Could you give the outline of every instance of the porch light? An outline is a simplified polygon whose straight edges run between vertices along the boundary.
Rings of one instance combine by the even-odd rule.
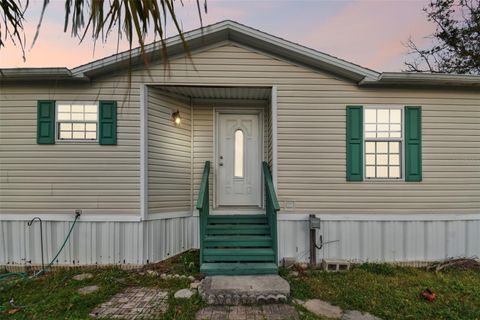
[[[180,125],[181,121],[180,113],[178,109],[177,111],[172,114],[172,119],[174,123],[176,126]]]

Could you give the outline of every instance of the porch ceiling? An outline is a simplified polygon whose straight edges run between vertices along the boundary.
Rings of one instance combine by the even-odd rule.
[[[269,100],[271,96],[271,88],[267,87],[230,87],[208,86],[178,86],[171,85],[167,86],[155,86],[158,88],[167,92],[195,99],[228,99],[251,100]]]

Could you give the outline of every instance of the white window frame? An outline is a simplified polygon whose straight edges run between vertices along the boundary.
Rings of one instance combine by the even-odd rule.
[[[58,143],[67,143],[65,144],[72,143],[84,143],[88,144],[90,143],[94,144],[99,142],[99,127],[100,105],[98,101],[93,102],[91,101],[74,101],[76,102],[68,101],[57,101],[55,105],[55,142]],[[63,104],[67,104],[72,105],[72,104],[95,105],[97,106],[97,115],[96,126],[97,124],[96,133],[96,139],[60,139],[60,128],[59,124],[62,122],[79,123],[93,123],[94,121],[75,120],[63,121],[59,121],[58,118],[59,109],[59,105]]]
[[[405,122],[404,124],[405,107],[396,105],[368,105],[363,108],[362,122],[363,134],[363,155],[362,153],[363,161],[363,181],[380,182],[390,182],[405,181]],[[387,142],[400,141],[400,178],[377,178],[379,177],[371,178],[367,178],[366,173],[366,141],[379,142]],[[374,109],[397,109],[401,111],[401,134],[400,138],[366,138],[365,111]]]

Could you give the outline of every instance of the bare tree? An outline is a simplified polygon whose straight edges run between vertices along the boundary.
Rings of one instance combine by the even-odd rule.
[[[434,43],[432,47],[425,49],[420,48],[410,37],[406,45],[410,50],[409,54],[413,58],[405,62],[408,71],[417,72],[436,72],[466,74],[480,74],[480,0],[432,0],[424,10],[427,15],[428,20],[434,23],[436,27],[435,32],[429,37]]]

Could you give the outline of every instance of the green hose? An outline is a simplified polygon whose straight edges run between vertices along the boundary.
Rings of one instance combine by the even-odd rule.
[[[62,245],[55,256],[47,266],[46,266],[41,270],[32,276],[35,277],[43,273],[49,268],[50,268],[58,257],[68,241],[70,236],[77,221],[80,216],[81,215],[77,213],[75,217],[75,219]]]
[[[67,243],[75,225],[77,221],[80,216],[80,214],[76,214],[75,219],[62,245],[55,256],[48,265],[33,275],[33,277],[35,277],[39,275],[44,273],[47,269],[51,267],[62,251]],[[22,280],[27,280],[29,275],[25,272],[9,272],[11,273],[0,274],[0,283],[5,282],[11,280],[10,277],[18,277]]]
[[[46,266],[38,272],[33,275],[32,278],[44,273],[48,268],[52,266],[52,265],[58,257],[61,252],[64,248],[69,239],[70,236],[77,221],[80,216],[81,215],[77,213],[75,217],[75,219],[62,245],[55,256],[47,266]],[[8,272],[10,273],[0,274],[0,283],[2,282],[6,282],[12,280],[8,278],[14,277],[18,277],[22,280],[28,280],[28,274],[25,272]],[[0,311],[6,310],[7,308],[6,306],[0,305]],[[15,285],[15,282],[10,284],[11,286]]]
[[[9,272],[11,273],[0,274],[0,282],[5,281],[9,281],[9,279],[8,278],[17,276],[18,277],[22,279],[26,279],[28,276],[29,275],[25,272]]]

